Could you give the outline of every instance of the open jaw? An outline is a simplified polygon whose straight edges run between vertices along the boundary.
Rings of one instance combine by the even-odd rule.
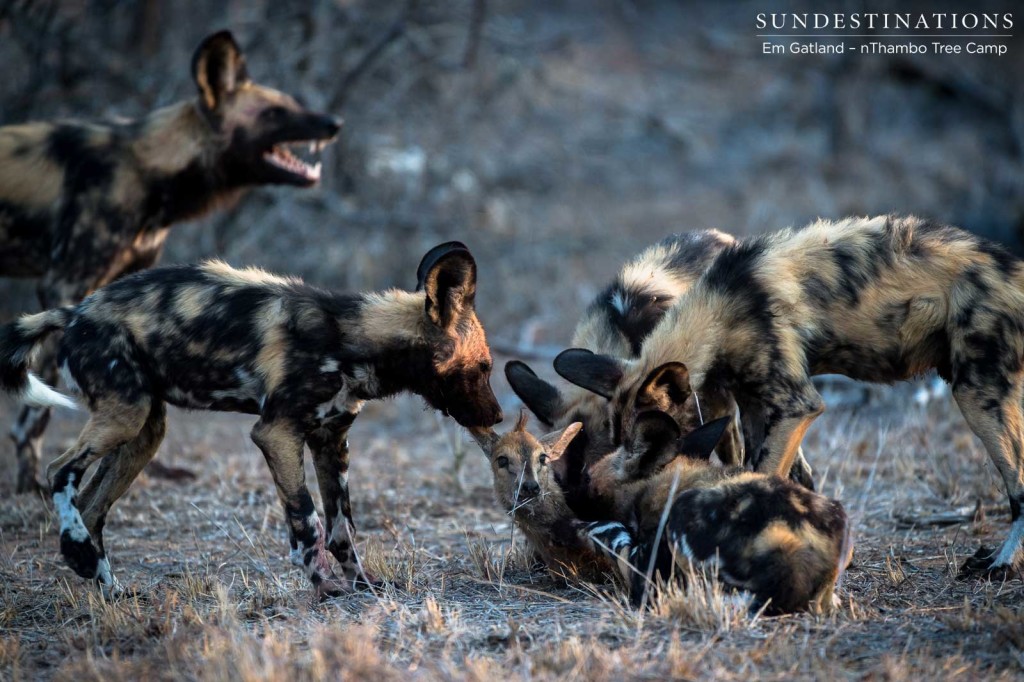
[[[321,174],[320,152],[331,140],[318,140],[288,141],[275,144],[262,154],[263,160],[270,165],[282,170],[306,183],[313,184],[319,181]],[[299,152],[308,158],[301,158],[294,152]]]

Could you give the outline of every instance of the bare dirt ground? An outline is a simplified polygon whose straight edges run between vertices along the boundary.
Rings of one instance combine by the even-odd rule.
[[[878,390],[862,407],[834,406],[814,425],[805,444],[824,492],[842,499],[855,522],[856,556],[841,592],[844,607],[834,616],[755,617],[712,582],[657,597],[649,612],[631,612],[613,586],[566,585],[526,565],[520,539],[493,500],[486,461],[452,422],[442,422],[412,397],[370,405],[353,428],[352,491],[364,562],[389,584],[384,590],[315,604],[303,575],[289,564],[283,520],[268,471],[248,437],[250,417],[174,412],[160,459],[198,472],[198,481],[184,484],[141,477],[111,514],[105,534],[115,569],[137,596],[109,604],[60,562],[54,518],[46,501],[10,494],[10,483],[0,483],[0,676],[9,679],[315,679],[328,678],[549,679],[572,675],[593,679],[863,679],[1019,679],[1024,673],[1024,586],[1018,580],[1001,583],[955,580],[955,567],[981,543],[993,545],[1003,539],[1010,519],[994,469],[945,393],[920,407],[912,387]],[[80,421],[62,415],[53,431],[55,447],[72,438]],[[500,378],[496,382],[509,410],[515,399]],[[2,466],[10,471],[10,446],[4,446]]]

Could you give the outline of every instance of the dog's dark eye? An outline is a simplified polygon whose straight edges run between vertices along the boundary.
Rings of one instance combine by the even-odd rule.
[[[548,457],[546,453],[542,453],[539,457],[539,462],[540,466],[546,466],[548,462]]]
[[[288,113],[284,107],[274,106],[263,111],[262,117],[270,121],[274,122],[282,120]]]
[[[508,458],[504,456],[496,458],[496,465],[500,468],[508,468],[509,464]]]

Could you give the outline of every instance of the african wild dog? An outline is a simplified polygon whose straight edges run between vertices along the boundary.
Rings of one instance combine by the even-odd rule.
[[[199,216],[238,197],[247,186],[281,184],[308,187],[318,182],[321,167],[297,159],[288,149],[293,144],[319,149],[338,134],[341,121],[331,116],[309,112],[290,96],[252,83],[247,74],[245,59],[230,33],[223,31],[207,37],[198,47],[191,63],[199,97],[155,111],[142,119],[107,123],[66,122],[13,125],[0,128],[0,277],[39,278],[38,297],[44,309],[74,304],[93,291],[126,274],[151,267],[159,257],[170,225]],[[12,430],[18,458],[17,491],[33,489],[49,412],[46,408],[24,407]],[[53,343],[47,343],[39,358],[42,377],[52,385],[57,380]]]
[[[616,569],[604,551],[595,551],[588,540],[583,545],[575,535],[567,536],[557,530],[576,517],[567,504],[557,471],[563,454],[583,425],[577,422],[538,438],[526,431],[527,413],[523,410],[513,430],[500,436],[489,428],[470,429],[489,461],[492,469],[494,490],[499,503],[512,517],[515,524],[524,534],[530,547],[547,567],[560,575],[598,581]]]
[[[724,418],[709,422],[683,437],[673,416],[654,409],[640,415],[627,443],[589,468],[588,477],[594,496],[603,499],[616,518],[632,530],[635,546],[629,557],[633,565],[631,596],[636,603],[643,593],[643,574],[652,558],[662,577],[670,575],[673,563],[680,568],[711,567],[725,584],[752,592],[758,606],[767,604],[768,612],[775,613],[809,609],[826,610],[833,606],[834,588],[853,553],[847,517],[841,504],[783,478],[747,471],[738,466],[715,466],[708,460],[729,419]],[[659,542],[658,529],[664,517],[666,526]]]
[[[48,475],[61,525],[61,551],[68,564],[83,578],[96,578],[106,591],[115,585],[102,537],[105,515],[157,450],[165,431],[165,402],[193,409],[241,412],[260,416],[251,435],[269,465],[289,523],[293,553],[300,552],[306,572],[320,596],[338,594],[368,581],[355,552],[348,488],[348,431],[365,401],[410,390],[466,427],[489,426],[501,421],[501,410],[489,386],[491,359],[483,328],[475,315],[476,263],[462,243],[450,242],[428,251],[419,267],[417,293],[398,290],[351,295],[322,290],[254,269],[234,269],[217,260],[196,266],[161,267],[123,278],[89,296],[78,305],[26,316],[0,330],[0,387],[50,405],[56,402],[27,370],[30,351],[50,332],[64,330],[58,358],[68,385],[84,396],[92,415],[76,444],[50,465]],[[311,448],[327,521],[326,537],[303,478],[303,444]],[[326,549],[341,563],[343,581],[331,572]],[[83,475],[95,460],[102,460],[98,470],[82,490]]]
[[[718,254],[738,242],[730,235],[714,230],[701,230],[671,236],[644,250],[624,265],[616,277],[589,305],[575,329],[572,345],[626,360],[638,357],[645,341],[675,300],[689,289]],[[520,361],[509,361],[504,372],[513,389],[528,408],[547,426],[561,428],[575,421],[583,422],[585,428],[565,456],[565,483],[570,505],[587,518],[598,518],[599,509],[587,510],[588,502],[580,487],[580,474],[585,467],[619,446],[621,435],[609,429],[605,399],[595,393],[571,385],[564,391],[538,377],[529,366]],[[688,431],[707,419],[738,413],[733,397],[716,386],[705,386],[698,397],[682,396],[679,404],[652,405],[676,415],[681,428]],[[739,427],[731,424],[717,450],[720,459],[727,464],[744,463],[744,446]],[[794,468],[794,477],[809,488],[814,488],[810,469],[800,455],[800,466]]]
[[[1024,410],[1024,264],[997,245],[961,230],[908,217],[880,217],[817,222],[803,229],[761,235],[724,250],[688,292],[680,297],[644,345],[640,358],[633,362],[571,349],[555,360],[569,380],[609,396],[610,420],[625,434],[646,400],[670,400],[708,382],[722,384],[736,396],[744,421],[755,429],[751,452],[756,470],[786,476],[806,430],[825,407],[811,381],[812,374],[837,373],[865,381],[888,382],[910,378],[933,368],[948,382],[969,426],[981,439],[1007,486],[1012,520],[1011,534],[998,552],[983,548],[964,564],[962,573],[1024,571]]]

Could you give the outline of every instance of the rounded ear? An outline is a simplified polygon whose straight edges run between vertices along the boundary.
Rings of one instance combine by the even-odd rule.
[[[216,111],[224,101],[225,97],[249,80],[244,56],[230,31],[224,30],[213,34],[204,39],[197,48],[192,58],[192,75],[198,89],[203,107],[209,111]]]
[[[624,375],[625,363],[619,359],[609,356],[596,354],[586,349],[568,349],[559,354],[554,361],[554,369],[561,376],[570,382],[605,398],[610,399]]]
[[[652,410],[641,413],[635,421],[632,440],[632,449],[635,454],[649,455],[655,453],[659,455],[671,449],[671,457],[675,457],[676,451],[675,445],[681,434],[679,426],[671,416],[661,411]]]
[[[512,389],[534,415],[548,426],[552,426],[554,422],[564,409],[564,400],[558,389],[551,384],[539,378],[527,364],[517,360],[513,360],[506,363],[505,368],[505,375]]]
[[[699,459],[709,459],[713,451],[720,441],[729,423],[733,421],[733,416],[725,416],[707,423],[695,429],[680,440],[677,447],[679,453],[688,457]]]
[[[423,290],[426,294],[425,309],[428,318],[436,325],[448,329],[464,310],[472,310],[475,304],[477,270],[475,261],[465,245],[457,241],[451,241],[433,248],[423,257],[417,271],[417,291]]]
[[[549,462],[557,460],[562,456],[569,445],[582,428],[583,424],[580,422],[574,422],[562,429],[542,436],[539,441],[544,447],[547,453]]]
[[[643,480],[656,474],[678,456],[676,442],[681,432],[674,419],[668,414],[658,411],[648,411],[640,414],[637,418],[626,447],[627,459],[623,462],[622,475],[623,480]]]
[[[669,362],[658,367],[648,374],[637,394],[637,407],[645,409],[654,409],[664,411],[680,406],[688,400],[692,393],[687,368],[683,363],[675,362]]]
[[[481,427],[468,429],[469,433],[481,448],[486,456],[489,458],[500,437],[491,427]]]

